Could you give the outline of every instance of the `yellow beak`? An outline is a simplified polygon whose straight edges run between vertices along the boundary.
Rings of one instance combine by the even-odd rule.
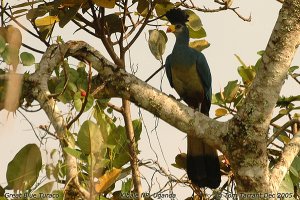
[[[175,32],[175,25],[169,25],[166,31],[167,33],[171,32]]]

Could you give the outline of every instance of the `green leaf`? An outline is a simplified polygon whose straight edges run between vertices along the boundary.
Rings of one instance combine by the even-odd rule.
[[[43,7],[37,7],[39,8],[34,8],[28,11],[27,15],[26,13],[26,17],[28,20],[32,20],[37,18],[40,17],[44,16],[48,11],[47,10],[42,8]]]
[[[148,12],[149,8],[149,1],[147,0],[138,0],[138,4],[137,9],[138,13],[142,15],[142,16],[146,16]]]
[[[43,194],[51,194],[54,183],[57,183],[53,181],[51,182],[49,182],[40,187],[36,190],[33,192],[33,196],[34,195],[38,198],[33,198],[39,200],[43,200],[46,198],[41,198],[40,195]]]
[[[198,30],[196,31],[191,28],[188,26],[189,30],[189,34],[190,38],[199,38],[197,39],[201,38],[206,37],[206,32],[204,28],[202,27]]]
[[[194,49],[200,52],[205,49],[209,47],[210,46],[210,42],[209,44],[208,41],[204,39],[200,40],[196,40],[192,42],[189,43],[189,46]]]
[[[293,73],[295,70],[299,69],[299,66],[291,66],[288,71],[289,73]]]
[[[59,15],[59,27],[62,28],[72,20],[78,12],[81,7],[81,4],[76,4],[78,5],[75,5],[71,7],[67,10],[66,9],[63,15]]]
[[[78,133],[78,138],[77,143],[83,153],[88,154],[90,154],[99,153],[103,147],[103,139],[102,134],[100,130],[99,126],[90,120],[86,120],[82,125]]]
[[[161,15],[165,15],[166,12],[171,9],[174,8],[174,4],[170,2],[166,1],[160,3],[157,3],[155,6],[155,10],[158,17],[163,16]],[[162,20],[166,20],[168,19],[164,16],[165,17],[161,18]]]
[[[241,76],[244,83],[246,84],[250,84],[253,80],[255,77],[256,73],[254,69],[250,67],[245,66],[242,66],[238,67],[238,72],[240,76]]]
[[[12,161],[9,162],[7,169],[6,176],[8,184],[8,188],[10,188],[16,190],[24,191],[25,190],[30,189],[37,180],[42,166],[42,160],[41,153],[39,147],[35,144],[29,144],[25,146],[24,146],[15,156]]]
[[[226,87],[224,89],[224,93],[223,91],[224,97],[226,102],[229,103],[233,101],[234,100],[237,93],[239,89],[238,80],[234,80],[236,81],[229,81]]]
[[[247,67],[247,66],[241,58],[236,54],[234,54],[235,56],[243,67]]]
[[[135,139],[136,143],[139,139],[140,141],[140,135],[142,131],[142,124],[141,120],[137,119],[133,121],[132,120],[134,131]]]
[[[294,186],[291,178],[289,174],[290,173],[287,173],[280,185],[278,192],[279,193],[284,194],[282,195],[286,194],[294,194]],[[294,199],[293,196],[294,195],[291,195],[290,198],[283,198],[286,200]],[[286,195],[288,196],[290,195]]]
[[[55,190],[51,193],[54,195],[56,196],[54,197],[58,197],[54,199],[56,200],[64,200],[64,195],[65,197],[64,192],[63,190]]]
[[[122,184],[121,189],[122,193],[129,193],[133,187],[133,182],[131,178],[127,179],[127,180],[122,182]]]
[[[62,149],[64,150],[64,151],[72,156],[73,156],[78,159],[82,159],[81,158],[82,153],[78,150],[68,147],[66,147]]]
[[[157,60],[161,60],[165,50],[167,40],[167,36],[166,36],[165,32],[161,31],[162,30],[158,30],[154,29],[156,30],[149,30],[149,38],[148,42],[149,48],[151,52]]]
[[[119,33],[123,31],[122,21],[118,14],[113,13],[113,14],[106,15],[104,18],[105,23],[106,27],[106,34],[109,35],[119,32]],[[125,32],[127,28],[125,27],[124,26],[125,30],[124,30]]]
[[[78,110],[78,113],[81,109],[84,102],[84,98],[85,97],[81,96],[81,91],[79,91],[74,94],[74,106],[77,112]],[[94,97],[92,95],[88,95],[87,100],[86,107],[85,105],[84,112],[85,112],[89,110],[93,105],[94,101]]]
[[[35,62],[35,57],[30,53],[26,52],[22,52],[20,55],[21,60],[23,65],[26,66],[30,66],[34,64]]]
[[[197,31],[201,29],[203,26],[199,16],[191,10],[184,10],[189,16],[187,24],[193,31]]]
[[[6,42],[5,38],[1,35],[0,36],[0,53],[1,53],[5,50],[6,46]]]

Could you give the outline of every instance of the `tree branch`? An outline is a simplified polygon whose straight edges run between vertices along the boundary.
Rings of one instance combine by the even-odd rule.
[[[226,148],[222,140],[222,139],[228,132],[228,123],[224,122],[219,122],[209,118],[201,113],[186,106],[147,84],[109,61],[99,52],[83,41],[70,41],[65,44],[57,45],[52,45],[46,52],[42,59],[40,66],[41,66],[39,74],[49,74],[44,76],[47,81],[54,68],[54,67],[58,65],[63,57],[72,56],[83,61],[88,61],[99,74],[97,82],[99,86],[105,82],[105,87],[101,93],[105,97],[121,97],[126,99],[149,111],[162,119],[171,125],[188,134],[195,134],[195,136],[203,138],[210,144],[219,148],[222,152],[226,152]],[[41,79],[38,74],[35,73],[29,77],[29,80]],[[43,88],[47,88],[47,82],[42,82],[39,87]]]
[[[274,191],[278,191],[280,184],[285,176],[293,161],[299,152],[300,148],[300,131],[298,131],[291,140],[285,147],[278,162],[275,165],[271,171],[270,178],[270,182],[272,185]]]

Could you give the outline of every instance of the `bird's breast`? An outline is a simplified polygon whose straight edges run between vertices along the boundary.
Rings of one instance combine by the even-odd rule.
[[[204,90],[202,85],[201,80],[196,69],[196,68],[195,64],[194,64],[190,66],[183,65],[173,64],[171,68],[172,77],[173,83],[174,88],[179,95],[187,104],[191,106],[196,107],[201,103],[204,95]]]

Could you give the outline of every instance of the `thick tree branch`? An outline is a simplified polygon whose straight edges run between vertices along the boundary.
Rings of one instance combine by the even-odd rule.
[[[279,97],[280,92],[296,50],[300,41],[300,9],[299,0],[285,0],[281,10],[262,59],[262,63],[248,93],[246,98],[237,114],[232,121],[236,128],[232,130],[232,138],[234,139],[229,138],[229,143],[237,142],[237,144],[230,147],[231,154],[229,158],[235,173],[237,182],[237,188],[239,192],[249,191],[256,192],[277,192],[270,187],[268,166],[267,143],[267,136],[268,130],[272,116],[273,110]],[[259,187],[259,185],[264,185],[267,187]],[[241,152],[241,144],[243,148]],[[249,188],[250,184],[253,188]]]
[[[219,148],[222,152],[226,152],[225,144],[222,142],[222,138],[228,133],[228,123],[220,122],[214,120],[186,106],[156,89],[145,83],[109,61],[97,51],[86,43],[81,41],[70,41],[65,44],[59,45],[54,45],[47,49],[45,55],[49,55],[43,57],[40,65],[41,67],[39,74],[45,74],[43,78],[47,80],[54,69],[54,67],[61,63],[62,58],[65,57],[72,56],[80,60],[84,60],[88,62],[99,72],[98,79],[98,85],[105,83],[105,87],[102,92],[102,96],[107,97],[121,97],[129,100],[156,115],[171,125],[188,134],[196,134],[196,136],[203,138],[210,144]],[[39,75],[35,73],[30,78],[30,80],[38,78],[40,79]],[[43,88],[47,88],[47,82],[42,82],[39,87]],[[92,83],[97,83],[97,80]]]
[[[74,148],[74,144],[72,142],[68,141],[68,137],[66,137],[67,130],[66,127],[67,125],[54,99],[48,97],[50,93],[49,92],[47,82],[51,74],[47,71],[47,66],[52,64],[56,65],[54,67],[59,64],[63,61],[63,57],[61,56],[65,51],[61,48],[57,48],[57,46],[51,46],[46,52],[43,57],[40,63],[40,67],[34,74],[29,77],[29,81],[34,83],[35,87],[32,93],[35,98],[40,104],[47,115],[56,132],[57,137],[59,138],[60,144],[63,147],[69,147]],[[74,186],[78,185],[78,177],[77,162],[76,158],[64,152],[65,163],[67,164],[67,172],[66,177],[67,175],[66,182],[74,181]],[[80,187],[79,189],[86,199],[90,198],[89,197],[89,193]],[[56,57],[51,53],[56,52]]]

